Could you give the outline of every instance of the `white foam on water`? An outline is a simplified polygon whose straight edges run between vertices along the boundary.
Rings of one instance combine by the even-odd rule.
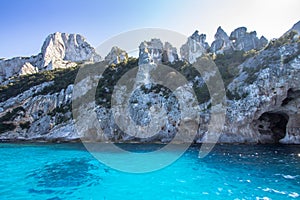
[[[299,194],[295,192],[293,192],[288,195],[289,196],[295,198],[299,197]]]

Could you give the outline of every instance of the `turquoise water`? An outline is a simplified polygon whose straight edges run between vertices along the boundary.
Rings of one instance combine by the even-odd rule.
[[[124,200],[145,199],[253,199],[300,199],[300,146],[231,145],[217,145],[209,155],[202,159],[197,158],[199,147],[193,146],[179,159],[171,165],[158,171],[142,174],[133,174],[117,171],[106,166],[98,161],[80,144],[0,144],[0,199],[47,199],[51,200],[68,199],[120,199]],[[147,151],[158,148],[158,145],[136,145],[123,145],[128,151]]]

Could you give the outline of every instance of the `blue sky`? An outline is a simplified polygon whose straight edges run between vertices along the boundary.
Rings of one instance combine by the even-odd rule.
[[[90,43],[95,47],[111,37],[120,33],[130,30],[149,27],[164,28],[178,32],[186,35],[190,35],[197,29],[202,33],[206,33],[208,41],[210,44],[217,29],[220,24],[228,34],[235,28],[242,26],[246,26],[249,31],[256,30],[259,36],[264,35],[269,39],[278,37],[286,31],[295,23],[300,20],[300,0],[209,0],[205,1],[201,0],[114,0],[80,0],[1,0],[0,25],[1,25],[0,38],[0,57],[10,58],[16,56],[28,56],[39,53],[43,42],[47,35],[56,31],[71,33],[79,33],[85,36]]]

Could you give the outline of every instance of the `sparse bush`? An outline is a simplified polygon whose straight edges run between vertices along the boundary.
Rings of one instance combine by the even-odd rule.
[[[52,117],[54,117],[55,115],[56,119],[55,117],[55,122],[56,124],[60,124],[67,121],[71,118],[73,118],[71,107],[72,106],[70,102],[69,104],[63,105],[59,107],[57,107],[49,113],[47,114]],[[70,112],[70,115],[67,115],[68,112]]]
[[[232,53],[222,54],[217,54],[214,60],[214,61],[218,68],[224,83],[225,87],[227,87],[232,81],[237,74],[238,76],[239,69],[236,67],[238,66],[251,56],[253,54],[255,54],[255,51],[250,51],[245,53],[244,51],[233,51]]]
[[[289,32],[281,37],[280,38],[271,40],[267,46],[266,49],[275,48],[277,48],[284,45],[291,43],[293,40],[294,36],[298,34],[297,31],[293,30]]]
[[[0,123],[0,134],[5,132],[14,130],[16,127],[13,123]]]
[[[231,92],[231,91],[227,89],[226,91],[226,95],[227,99],[232,100],[239,100],[245,98],[250,94],[246,93],[245,93],[241,95],[236,91]]]
[[[20,111],[25,111],[23,107],[18,107],[14,109],[13,110],[6,113],[5,115],[0,118],[0,133],[2,133],[13,130],[16,128],[16,125],[13,123],[12,122],[17,115]]]
[[[70,84],[74,83],[74,81],[78,71],[78,67],[73,67],[75,68],[60,69],[52,70],[29,75],[25,75],[15,78],[11,83],[6,86],[1,86],[0,89],[0,101],[4,101],[12,97],[14,97],[23,92],[29,89],[34,86],[41,84],[45,82],[54,81],[54,85],[44,88],[45,89],[38,94],[44,94],[57,92],[64,88],[65,88]]]
[[[23,129],[29,129],[30,127],[30,122],[28,121],[26,122],[24,122],[20,123],[20,127]]]
[[[0,118],[0,123],[3,122],[11,121],[15,118],[18,113],[18,112],[22,111],[25,112],[25,109],[22,107],[18,107],[14,108],[12,111],[8,111],[5,115]]]
[[[198,102],[199,103],[201,104],[206,102],[209,101],[210,97],[210,94],[206,84],[205,84],[201,87],[193,87],[195,94],[197,98]]]
[[[133,68],[138,66],[138,59],[134,58],[130,58],[129,57],[128,62],[125,63],[123,62],[116,65],[111,65],[106,69],[102,75],[102,78],[100,78],[96,92],[95,96],[96,102],[97,105],[101,105],[105,107],[110,108],[111,104],[111,97],[114,87],[122,76],[127,72]],[[108,88],[109,92],[106,91]]]
[[[57,115],[56,114],[56,113],[60,113],[64,114],[68,112],[71,112],[71,104],[69,103],[70,104],[63,105],[59,107],[57,107],[49,113],[48,114],[48,115],[53,116]]]

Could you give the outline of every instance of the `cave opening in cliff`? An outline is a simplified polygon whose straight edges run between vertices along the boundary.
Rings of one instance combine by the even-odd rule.
[[[289,118],[289,116],[283,112],[265,112],[259,117],[258,122],[258,130],[260,134],[266,135],[270,136],[270,139],[274,141],[272,142],[278,143],[280,139],[284,138],[286,133],[286,129]]]

